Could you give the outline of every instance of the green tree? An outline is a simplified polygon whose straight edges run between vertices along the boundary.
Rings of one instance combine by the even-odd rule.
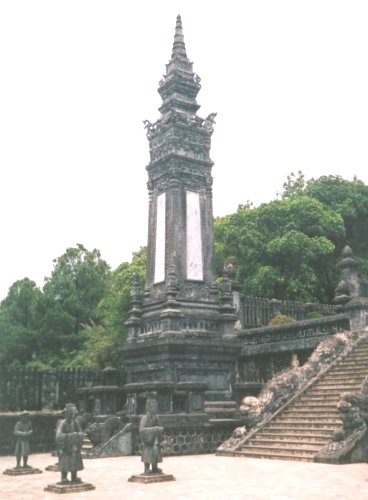
[[[0,303],[0,363],[15,364],[19,364],[23,365],[32,360],[37,354],[40,338],[39,329],[40,321],[39,306],[42,294],[35,282],[25,277],[23,280],[16,281],[10,288],[7,297]]]
[[[100,318],[97,309],[98,304],[106,294],[110,272],[109,265],[102,259],[99,250],[88,251],[83,245],[79,244],[75,247],[68,248],[62,256],[54,260],[54,267],[51,277],[47,279],[43,289],[43,294],[40,306],[43,320],[41,325],[42,339],[40,359],[47,364],[68,364],[82,347],[85,340],[84,325],[91,321],[98,323]]]
[[[217,270],[229,261],[236,263],[238,270],[237,276],[247,295],[251,295],[305,301],[328,301],[332,299],[336,276],[334,253],[336,241],[341,241],[344,236],[344,226],[341,216],[326,208],[317,200],[300,194],[280,200],[276,200],[256,208],[241,207],[235,214],[215,220],[215,242]]]
[[[141,248],[140,251],[133,254],[133,258],[131,263],[125,262],[118,266],[118,268],[110,273],[107,290],[104,296],[99,303],[96,310],[99,318],[98,324],[92,321],[84,325],[83,333],[85,337],[85,341],[83,347],[71,363],[72,366],[98,366],[101,368],[108,366],[121,366],[121,360],[119,353],[121,344],[126,337],[127,331],[125,326],[125,322],[128,318],[131,305],[131,291],[133,276],[137,274],[143,287],[146,269],[146,248]]]
[[[282,198],[285,199],[289,198],[303,194],[306,184],[305,177],[303,173],[299,170],[296,176],[292,171],[287,177],[287,181],[283,185],[284,190],[282,194]]]
[[[305,189],[305,194],[321,202],[324,206],[340,215],[343,218],[346,232],[344,239],[338,243],[338,253],[347,243],[353,250],[355,255],[360,258],[367,274],[368,271],[368,187],[361,181],[356,178],[352,181],[345,180],[339,176],[322,176],[321,178],[309,180]]]

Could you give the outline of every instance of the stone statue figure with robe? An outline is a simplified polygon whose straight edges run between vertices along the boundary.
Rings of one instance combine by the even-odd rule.
[[[77,477],[77,472],[84,468],[81,453],[81,449],[83,441],[83,434],[79,423],[76,418],[77,414],[77,410],[75,404],[67,404],[65,410],[65,419],[61,420],[57,427],[56,434],[56,442],[59,453],[59,469],[61,473],[61,484],[77,483],[81,483],[81,479]],[[71,474],[70,482],[67,477],[69,471]]]
[[[28,457],[30,453],[30,437],[33,433],[32,425],[29,416],[29,412],[25,411],[20,414],[20,419],[15,425],[13,433],[16,439],[15,453],[16,457],[16,468],[19,469],[21,468],[21,460],[23,456],[23,468],[31,468],[28,464]]]
[[[163,471],[157,467],[157,463],[162,462],[161,448],[160,445],[162,440],[163,432],[163,428],[160,424],[157,414],[158,408],[157,402],[154,400],[147,400],[146,407],[146,415],[143,416],[140,422],[139,431],[139,435],[141,442],[142,449],[141,460],[144,464],[144,474],[157,474]]]

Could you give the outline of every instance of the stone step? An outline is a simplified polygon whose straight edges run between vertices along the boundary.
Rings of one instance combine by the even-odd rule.
[[[241,447],[239,451],[248,453],[252,453],[260,455],[270,456],[274,455],[281,456],[289,456],[298,455],[304,457],[313,457],[319,449],[318,447],[316,448],[304,449],[306,448],[294,447],[284,448],[278,447],[274,449],[266,447],[258,446],[245,446]]]
[[[325,411],[323,410],[331,411],[336,410],[337,401],[333,401],[313,400],[307,399],[309,400],[301,401],[295,401],[292,407],[298,410],[313,411]]]
[[[326,395],[335,396],[339,399],[340,395],[344,392],[352,392],[354,391],[350,391],[344,390],[340,388],[331,389],[317,388],[319,389],[315,389],[312,394],[318,396],[322,396]]]
[[[272,421],[267,424],[267,427],[274,430],[279,429],[289,429],[291,428],[296,430],[300,430],[301,428],[310,429],[324,429],[334,431],[338,428],[342,428],[342,421],[330,422],[312,422],[304,420],[302,421],[287,420],[283,421],[277,420],[279,421]]]
[[[317,392],[322,390],[322,391],[326,392],[335,390],[340,391],[345,388],[354,390],[361,387],[361,383],[354,382],[348,383],[350,382],[336,382],[328,381],[324,384],[319,384],[314,386],[313,389],[309,389],[309,391],[305,394],[313,394]]]
[[[367,362],[367,353],[354,353],[352,356],[341,361],[338,365],[341,366],[349,366],[356,362],[358,366],[359,365],[365,366],[363,365],[368,363]]]
[[[357,370],[357,373],[363,373],[367,366],[367,362],[359,362],[351,361],[353,362],[345,363],[341,363],[337,365],[326,373],[331,373],[348,372],[355,369]]]
[[[204,403],[204,407],[207,408],[232,408],[236,409],[237,405],[235,400],[225,400],[223,401],[205,401]]]
[[[345,375],[330,373],[332,374],[327,374],[322,378],[317,381],[314,385],[318,385],[323,384],[326,380],[326,384],[331,382],[331,380],[337,383],[344,383],[353,384],[351,383],[359,384],[361,383],[361,379],[360,375],[357,379],[355,373],[352,373]],[[356,377],[356,380],[352,379]]]
[[[366,353],[364,349],[360,351],[355,351],[350,354],[350,355],[343,359],[338,363],[336,364],[341,365],[350,364],[355,360],[360,363],[363,364],[367,359],[367,351]]]
[[[319,391],[323,391],[328,395],[329,395],[329,391],[337,390],[341,390],[341,388],[348,387],[360,387],[360,384],[358,383],[349,384],[348,382],[339,383],[339,382],[335,383],[335,382],[331,380],[332,381],[326,381],[326,383],[325,384],[321,382],[315,384],[309,388],[305,391],[304,395],[311,395],[317,393],[318,395]],[[334,394],[333,392],[332,395]]]
[[[255,445],[260,445],[271,448],[275,447],[283,449],[296,447],[299,449],[314,450],[318,451],[322,447],[328,442],[328,439],[321,440],[317,441],[318,440],[309,440],[311,441],[299,439],[268,439],[264,437],[259,436],[247,441],[247,446],[252,447]]]
[[[271,439],[290,439],[295,440],[321,441],[323,440],[324,442],[331,437],[331,431],[316,430],[314,434],[308,427],[303,433],[301,430],[297,431],[282,431],[274,432],[268,431],[264,429],[259,433],[261,437],[265,437]],[[258,433],[254,436],[257,437]]]
[[[291,412],[295,412],[299,414],[303,413],[310,414],[321,414],[319,413],[337,414],[336,405],[329,403],[323,403],[316,404],[313,402],[296,402],[290,407],[285,409],[282,413],[282,415],[287,414]]]
[[[366,359],[358,360],[352,359],[348,361],[339,364],[334,367],[331,371],[338,371],[342,369],[345,370],[353,369],[355,368],[359,370],[362,370],[367,367],[367,359],[365,358]]]
[[[302,420],[310,422],[328,422],[335,423],[339,419],[339,415],[337,411],[332,413],[327,413],[321,412],[315,413],[301,412],[297,413],[291,409],[287,412],[288,413],[284,412],[278,416],[277,421],[282,422],[286,420],[298,421]]]
[[[242,425],[243,424],[243,420],[239,418],[209,418],[208,422],[213,425],[226,425],[229,427],[231,426],[233,429]]]
[[[270,459],[283,460],[300,461],[309,462],[313,462],[313,456],[309,456],[293,454],[288,455],[286,454],[280,454],[280,455],[275,452],[271,455],[272,454],[265,454],[247,450],[248,451],[238,452],[239,451],[232,452],[232,456],[242,456],[252,458],[259,458]]]
[[[366,344],[357,344],[354,349],[350,351],[351,356],[352,355],[355,355],[357,353],[367,352],[368,350],[368,345]]]
[[[233,414],[235,411],[236,413],[236,408],[223,408],[215,407],[217,408],[208,407],[203,411],[208,414],[219,414],[217,413],[226,414]]]
[[[296,429],[295,427],[283,427],[274,427],[260,430],[259,434],[266,437],[270,435],[272,437],[276,435],[280,437],[284,436],[286,437],[293,436],[297,439],[305,439],[309,440],[318,439],[322,436],[327,439],[330,439],[338,429],[335,426],[331,429],[324,428],[318,427],[314,428],[309,426],[307,427],[301,427]]]
[[[319,384],[318,386],[316,385],[311,389],[307,390],[309,391],[304,394],[307,396],[315,394],[317,395],[321,393],[325,394],[326,395],[334,395],[340,391],[344,390],[344,387],[348,387],[346,385],[342,386],[330,385],[326,385],[326,386]],[[359,387],[359,385],[350,386],[353,388],[356,387]]]
[[[279,422],[292,421],[297,423],[301,421],[313,423],[317,422],[326,423],[336,423],[341,421],[338,418],[338,412],[334,413],[331,415],[326,415],[320,412],[319,414],[308,414],[302,413],[300,414],[290,411],[288,413],[284,412],[277,416],[277,421]]]
[[[310,393],[312,394],[304,395],[306,394],[302,394],[294,401],[297,402],[305,402],[309,401],[313,402],[316,401],[316,402],[320,401],[333,404],[333,402],[338,400],[338,398],[334,395],[327,394],[323,395],[316,394]]]
[[[289,409],[291,410],[287,410],[280,414],[277,419],[278,421],[289,420],[304,420],[312,422],[325,421],[330,421],[335,422],[339,418],[339,414],[337,410],[329,412],[326,412],[318,410],[317,412],[309,411],[301,411],[303,410],[298,411],[294,408]]]
[[[341,367],[338,371],[331,372],[331,375],[333,372],[333,375],[339,377],[339,376],[343,377],[351,375],[353,375],[362,378],[363,380],[365,376],[367,371],[367,367],[363,367],[358,370],[354,370],[353,368],[345,368]],[[327,376],[328,374],[324,375]]]
[[[326,383],[330,383],[331,381],[335,382],[352,384],[353,383],[357,384],[355,385],[360,385],[365,377],[362,375],[356,375],[358,374],[351,372],[353,373],[340,374],[342,373],[336,374],[330,374],[324,378],[320,379],[317,384],[320,384],[326,381]],[[367,366],[366,371],[368,368]]]
[[[323,387],[323,389],[334,388],[349,387],[347,388],[359,387],[360,384],[356,382],[352,381],[341,381],[337,378],[336,380],[326,381],[322,380],[313,386],[317,389]]]
[[[358,383],[362,380],[362,375],[355,372],[347,372],[345,373],[329,373],[325,374],[321,380],[322,381],[326,381],[331,379],[335,380],[346,381],[354,381]]]

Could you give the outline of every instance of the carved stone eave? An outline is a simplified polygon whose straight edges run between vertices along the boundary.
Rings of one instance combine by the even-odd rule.
[[[170,152],[169,154],[165,155],[165,162],[167,162],[172,159],[179,159],[185,162],[188,161],[188,163],[192,163],[193,159],[189,157],[183,155],[176,152]],[[156,168],[162,164],[162,159],[158,159],[149,163],[146,167],[146,170],[149,172],[153,171]],[[208,166],[208,165],[212,167],[214,164],[213,160],[208,159],[204,159],[196,158],[196,162],[201,165]]]

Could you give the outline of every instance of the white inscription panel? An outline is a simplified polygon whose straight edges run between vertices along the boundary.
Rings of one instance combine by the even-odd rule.
[[[156,219],[156,234],[155,257],[155,264],[154,283],[161,282],[165,280],[165,250],[166,210],[166,206],[165,193],[161,193],[157,198]]]
[[[187,279],[198,280],[203,280],[203,270],[202,247],[201,222],[199,193],[188,191],[186,193],[186,205],[187,237],[186,245],[187,261]]]

